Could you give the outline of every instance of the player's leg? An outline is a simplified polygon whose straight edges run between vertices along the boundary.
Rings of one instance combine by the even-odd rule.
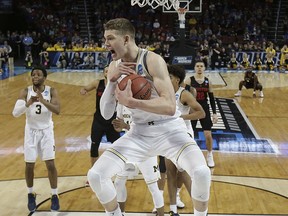
[[[126,213],[125,212],[125,207],[127,198],[127,194],[126,183],[128,178],[128,174],[127,176],[125,171],[121,173],[116,175],[116,177],[114,181],[114,185],[117,193],[117,201],[119,204],[122,214]]]
[[[48,176],[51,188],[51,210],[54,211],[58,211],[60,208],[58,193],[58,188],[57,183],[58,175],[55,163],[55,144],[53,126],[42,131],[43,138],[41,140],[40,144],[41,148],[40,155],[42,160],[45,161],[46,167],[48,172]]]
[[[35,133],[26,126],[25,128],[24,143],[24,150],[25,170],[25,177],[28,193],[28,205],[27,205],[30,212],[34,212],[36,209],[36,194],[34,191],[34,173],[35,163],[38,155],[37,152],[37,146],[34,138],[35,134]]]
[[[256,90],[259,90],[259,97],[263,98],[264,97],[263,88],[262,84],[261,84],[258,82],[256,86]]]
[[[160,179],[160,175],[158,167],[157,156],[156,156],[149,158],[143,162],[139,163],[138,164],[139,169],[141,172],[152,196],[154,205],[156,209],[159,216],[164,216],[164,201],[163,194],[159,189],[157,181]]]
[[[170,211],[174,212],[172,213],[177,213],[176,197],[177,193],[177,169],[173,162],[171,160],[167,159],[165,161],[166,166],[167,182],[169,196],[170,206]]]
[[[185,207],[185,205],[181,200],[180,195],[180,191],[182,188],[183,184],[183,182],[186,188],[190,195],[191,187],[191,183],[192,185],[191,179],[187,172],[185,171],[180,172],[178,169],[177,176],[177,193],[176,200],[177,208],[181,208],[180,209]]]
[[[91,129],[91,146],[90,150],[91,166],[92,167],[98,158],[99,156],[99,148],[102,138],[105,133],[105,126],[101,125],[100,122],[98,122],[94,115],[93,121]]]
[[[165,158],[162,156],[158,156],[158,163],[160,174],[160,178],[157,183],[159,190],[163,198],[164,198],[164,189],[166,181],[166,171]],[[154,205],[153,211],[152,209],[152,213],[157,213],[157,209]]]
[[[200,149],[197,145],[189,145],[180,155],[177,164],[182,168],[187,171],[192,180],[192,185],[191,194],[193,202],[194,208],[194,216],[206,216],[208,209],[208,204],[210,193],[211,174],[204,157]]]
[[[215,164],[213,156],[213,141],[211,129],[213,124],[211,120],[211,114],[210,116],[209,106],[205,107],[203,107],[204,110],[206,115],[204,119],[200,119],[200,122],[204,133],[206,146],[207,150],[207,154],[206,158],[208,166],[212,168],[213,166],[214,168]]]
[[[243,86],[245,86],[245,80],[244,82],[243,80],[239,82],[238,92],[233,96],[238,97],[242,95],[242,91],[241,93]]]
[[[90,186],[96,195],[108,214],[116,216],[122,216],[121,211],[117,202],[116,190],[113,183],[111,179],[114,175],[123,171],[125,166],[125,162],[121,156],[122,155],[117,155],[110,152],[106,150],[98,159],[94,164],[92,168],[87,173],[89,183],[90,181]]]

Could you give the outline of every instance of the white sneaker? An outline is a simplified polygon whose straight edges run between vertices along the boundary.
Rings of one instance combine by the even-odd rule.
[[[259,97],[263,98],[264,96],[263,91],[260,91],[259,96]]]
[[[254,90],[252,97],[253,95],[253,98],[256,98],[256,92]]]
[[[157,210],[155,206],[152,211],[153,214],[157,214]]]
[[[233,95],[236,97],[242,96],[241,95],[241,91],[239,91],[235,94]]]
[[[185,207],[185,204],[181,201],[179,193],[177,193],[176,200],[177,208],[182,209]]]
[[[213,157],[213,154],[211,153],[209,154],[208,152],[207,157],[207,164],[209,168],[213,168],[215,165]]]

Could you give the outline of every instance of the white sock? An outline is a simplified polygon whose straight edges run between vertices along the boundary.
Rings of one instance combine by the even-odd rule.
[[[177,188],[177,195],[179,195],[181,188]]]
[[[170,205],[170,211],[174,211],[172,212],[177,213],[177,205]]]
[[[51,189],[51,194],[53,195],[57,195],[58,193],[58,188],[53,189],[52,187]]]
[[[194,216],[206,216],[207,215],[208,209],[203,212],[201,212],[197,211],[194,207]]]
[[[28,193],[33,193],[34,191],[33,187],[28,187],[27,190],[28,188]]]
[[[212,151],[208,151],[208,155],[211,156],[212,155]]]

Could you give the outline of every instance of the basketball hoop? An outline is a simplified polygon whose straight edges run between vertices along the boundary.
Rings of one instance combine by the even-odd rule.
[[[188,9],[179,7],[177,10],[178,15],[179,25],[180,29],[185,29],[185,17],[187,10]]]
[[[185,23],[185,17],[187,10],[188,9],[184,8],[179,7],[177,10],[178,16],[178,20],[180,21],[184,21]]]

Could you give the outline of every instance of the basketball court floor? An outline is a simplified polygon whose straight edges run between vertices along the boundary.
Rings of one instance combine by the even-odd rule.
[[[205,74],[213,81],[214,93],[217,99],[217,111],[220,122],[213,127],[215,168],[211,170],[212,175],[211,196],[209,206],[209,215],[225,216],[244,215],[288,215],[288,140],[287,131],[288,125],[287,100],[286,96],[288,92],[288,74],[275,72],[276,73],[259,72],[258,76],[264,87],[265,98],[252,98],[252,91],[244,89],[242,98],[234,98],[239,81],[243,78],[243,72],[223,72],[209,71]],[[56,145],[57,149],[56,164],[59,176],[59,191],[61,207],[61,212],[50,212],[50,190],[45,167],[41,161],[37,161],[35,169],[35,180],[34,185],[37,196],[37,211],[30,215],[27,209],[27,194],[24,176],[23,147],[22,148],[25,117],[15,119],[10,115],[20,90],[31,83],[28,71],[22,68],[16,68],[13,76],[0,80],[0,116],[1,120],[0,125],[1,148],[0,153],[0,192],[1,196],[0,205],[2,209],[0,215],[26,215],[44,216],[48,215],[67,216],[105,215],[104,210],[89,187],[85,187],[86,174],[90,166],[89,150],[90,146],[89,137],[92,119],[95,108],[95,95],[92,91],[87,97],[79,96],[80,87],[102,77],[102,72],[88,71],[50,70],[46,83],[57,88],[61,99],[62,110],[60,116],[54,116]],[[127,182],[128,196],[126,212],[126,216],[154,215],[150,212],[153,208],[151,196],[140,174]],[[193,215],[193,207],[188,193],[184,187],[181,191],[181,197],[186,206],[184,209],[179,210],[180,215]],[[206,154],[203,136],[200,127],[195,137],[204,154]],[[165,204],[165,213],[169,213],[169,203],[166,187],[164,194]],[[110,145],[103,136],[101,147],[102,151]],[[191,71],[186,76],[192,76]]]

